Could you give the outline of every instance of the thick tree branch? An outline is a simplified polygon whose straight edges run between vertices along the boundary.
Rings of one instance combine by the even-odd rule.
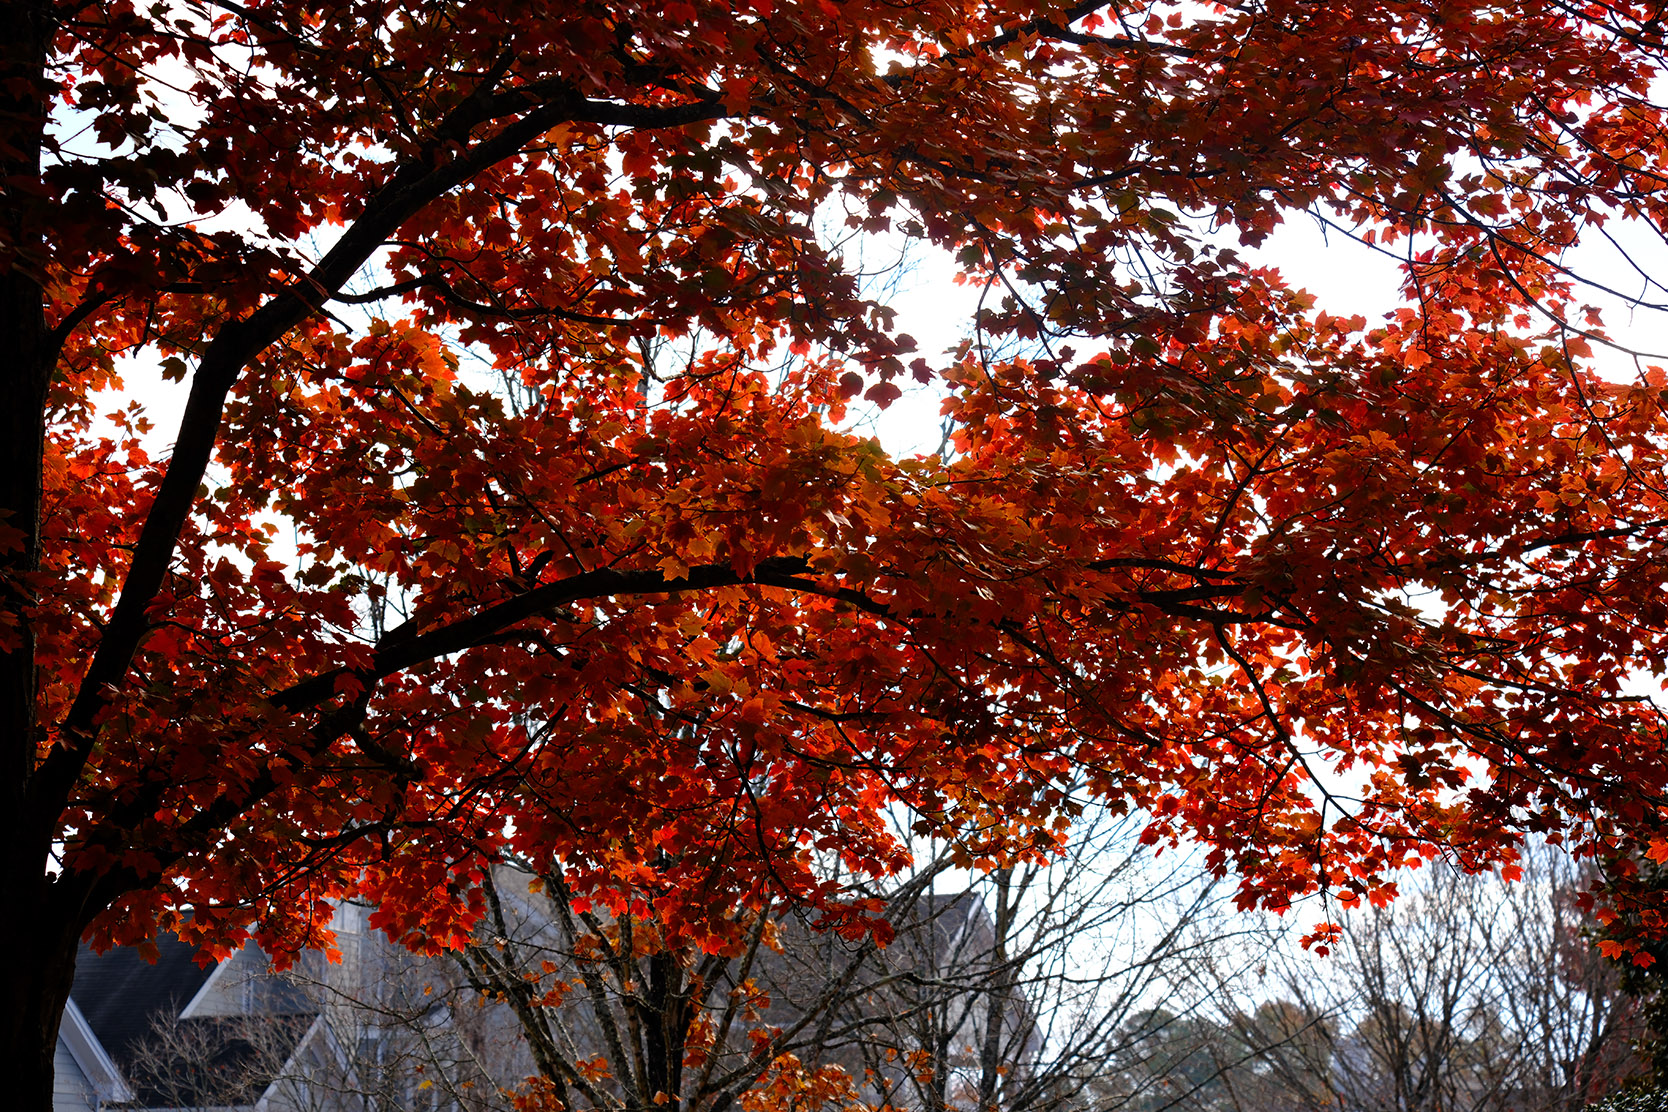
[[[214,450],[226,399],[241,371],[265,349],[314,313],[364,266],[401,225],[435,199],[516,153],[554,125],[575,120],[649,128],[677,126],[721,114],[721,106],[698,104],[666,108],[611,104],[580,99],[567,87],[547,83],[535,97],[530,87],[495,96],[485,87],[458,105],[438,127],[420,155],[403,162],[336,244],[305,277],[247,316],[224,325],[206,347],[194,378],[172,457],[142,530],[122,590],[63,724],[63,743],[53,749],[30,779],[25,808],[32,826],[49,831],[94,745],[94,717],[122,681],[150,625],[147,614],[157,597]],[[488,137],[451,154],[478,126],[518,111],[524,113]]]

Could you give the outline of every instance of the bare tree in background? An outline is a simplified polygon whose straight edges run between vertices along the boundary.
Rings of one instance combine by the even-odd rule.
[[[304,1016],[182,1019],[170,1012],[153,1017],[149,1029],[136,1043],[123,1071],[141,1106],[174,1108],[231,1107],[255,1104],[292,1058],[314,1017]]]
[[[1139,1034],[1138,1018],[1162,1003],[1181,1007],[1176,988],[1203,939],[1220,939],[1243,925],[1224,913],[1199,862],[1182,855],[1155,859],[1151,847],[1140,844],[1136,820],[1105,815],[1079,830],[1066,857],[1048,864],[1026,863],[971,877],[962,891],[920,897],[900,923],[900,936],[889,948],[869,954],[859,989],[831,1009],[818,1042],[824,1056],[848,1066],[866,1104],[932,1111],[994,1109],[1035,1112],[1078,1107],[1089,1089],[1130,1052]],[[816,953],[815,945],[788,948],[783,958],[791,962]]]
[[[880,900],[897,936],[886,946],[821,930],[781,908],[741,913],[743,943],[722,954],[665,946],[653,919],[575,910],[560,872],[546,870],[533,886],[504,871],[488,881],[489,924],[458,962],[470,987],[504,1005],[499,1014],[516,1027],[534,1089],[567,1109],[724,1112],[737,1104],[748,1109],[859,1105],[940,1111],[997,1109],[1039,1112],[1078,1107],[1086,1090],[1134,1043],[1130,1020],[1171,996],[1206,920],[1220,911],[1198,863],[1179,855],[1159,862],[1138,840],[1139,821],[1104,815],[1079,829],[1067,858],[1049,863],[1018,863],[988,874],[957,871],[948,847],[921,844],[914,872],[884,885],[853,885],[853,896]]]
[[[1435,867],[1416,877],[1403,898],[1387,909],[1363,909],[1342,915],[1343,938],[1329,958],[1307,954],[1292,944],[1290,931],[1270,931],[1264,954],[1231,966],[1219,955],[1212,967],[1215,1017],[1173,1024],[1150,1043],[1148,1057],[1172,1074],[1193,1079],[1187,1087],[1152,1085],[1143,1111],[1274,1112],[1287,1109],[1387,1112],[1572,1112],[1615,1090],[1642,1066],[1634,1047],[1645,1027],[1637,1002],[1621,993],[1617,970],[1597,952],[1575,898],[1582,881],[1575,866],[1556,852],[1542,847],[1526,854],[1521,882],[1503,883],[1493,875],[1469,876]]]

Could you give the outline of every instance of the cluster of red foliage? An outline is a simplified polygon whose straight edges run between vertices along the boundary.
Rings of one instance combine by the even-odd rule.
[[[1668,217],[1659,5],[1460,0],[1249,0],[1231,5],[1020,0],[682,0],[676,3],[309,0],[3,0],[0,13],[0,330],[7,411],[0,415],[0,941],[41,955],[0,991],[0,1041],[38,1102],[78,937],[140,944],[162,921],[218,950],[252,931],[274,951],[319,941],[321,901],[353,891],[379,903],[380,925],[416,944],[443,946],[472,926],[471,877],[502,848],[564,860],[596,901],[650,900],[666,928],[723,947],[726,909],[783,891],[862,931],[865,909],[840,904],[825,862],[874,873],[903,864],[882,817],[899,805],[985,863],[1050,850],[1070,825],[1072,785],[1151,814],[1153,841],[1192,836],[1265,907],[1325,888],[1346,901],[1389,898],[1395,867],[1446,852],[1470,867],[1507,861],[1526,832],[1620,862],[1668,838],[1666,734],[1657,704],[1622,694],[1629,676],[1665,669],[1668,392],[1659,370],[1617,387],[1583,367],[1598,332],[1560,258],[1584,230],[1618,219],[1653,233]],[[1407,304],[1382,323],[1337,318],[1219,244],[1260,241],[1289,211],[1306,207],[1407,253]],[[855,232],[931,241],[989,287],[974,342],[953,354],[918,352],[817,225],[834,212]],[[954,452],[898,460],[843,424],[854,398],[885,406],[911,376],[944,386]],[[97,416],[129,354],[153,353],[191,392],[171,453],[149,456],[137,424]]]

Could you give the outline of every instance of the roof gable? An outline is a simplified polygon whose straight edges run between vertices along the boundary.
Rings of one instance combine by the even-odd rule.
[[[154,1017],[167,1011],[174,1015],[196,996],[214,969],[196,964],[196,948],[169,934],[159,934],[156,940],[158,955],[156,963],[148,963],[135,947],[116,947],[100,955],[83,943],[78,957],[71,995],[86,1022],[109,1057],[119,1063],[127,1059],[133,1044],[151,1031]]]

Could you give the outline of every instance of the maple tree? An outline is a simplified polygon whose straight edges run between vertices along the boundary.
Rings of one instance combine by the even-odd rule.
[[[881,875],[903,862],[880,814],[898,806],[985,865],[1050,851],[1069,829],[1068,781],[1151,816],[1151,840],[1193,837],[1265,907],[1323,889],[1344,903],[1391,896],[1395,867],[1443,852],[1470,866],[1511,859],[1526,830],[1615,862],[1668,857],[1660,712],[1625,685],[1664,668],[1664,375],[1615,386],[1584,363],[1602,332],[1563,256],[1583,230],[1622,219],[1649,235],[1665,218],[1660,9],[1649,3],[1250,0],[1234,5],[864,0],[521,4],[260,0],[6,0],[0,4],[0,333],[7,348],[0,453],[0,906],[13,972],[0,992],[0,1046],[23,1099],[43,1109],[77,939],[142,944],[161,923],[218,952],[252,931],[274,953],[324,941],[322,901],[352,891],[379,904],[379,926],[417,946],[460,942],[480,912],[470,880],[501,850],[561,861],[582,897],[625,911],[646,892],[665,928],[708,950],[737,945],[722,909],[791,896],[845,931],[881,930],[823,866]],[[1304,207],[1406,255],[1407,303],[1381,323],[1339,318],[1232,252]],[[987,294],[961,351],[919,352],[822,225],[942,246]],[[895,459],[846,423],[853,405],[887,405],[912,378],[945,390],[950,451]],[[152,358],[190,390],[170,451],[147,448],[142,415],[115,402],[128,357]],[[1663,920],[1619,878],[1641,937]]]

